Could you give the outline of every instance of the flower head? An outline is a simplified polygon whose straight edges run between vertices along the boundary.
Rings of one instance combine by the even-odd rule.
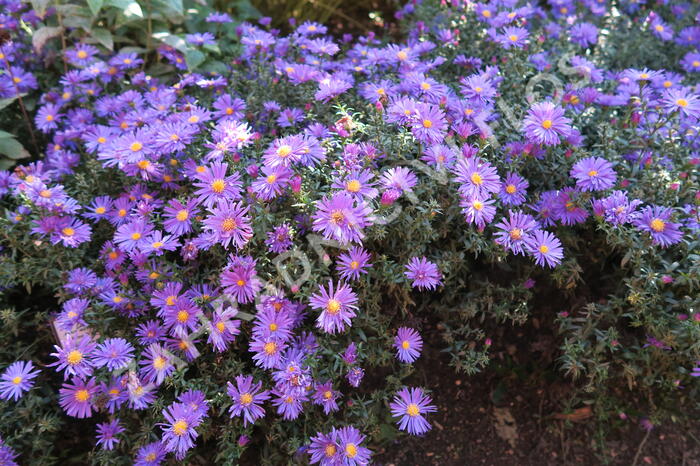
[[[392,416],[399,418],[398,423],[399,429],[407,432],[412,435],[421,435],[432,428],[424,416],[427,413],[434,412],[438,409],[433,405],[428,404],[432,401],[429,396],[425,394],[421,388],[402,388],[396,395],[393,401],[390,405]]]

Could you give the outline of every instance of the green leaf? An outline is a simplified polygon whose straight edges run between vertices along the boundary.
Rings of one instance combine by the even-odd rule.
[[[0,154],[3,154],[12,159],[18,159],[30,157],[29,152],[9,133],[0,130]]]
[[[106,5],[114,7],[121,10],[125,17],[129,19],[143,18],[143,14],[142,10],[140,6],[136,1],[132,0],[107,0]]]
[[[87,3],[90,9],[93,14],[93,16],[97,16],[101,9],[102,9],[104,2],[104,0],[87,0]]]
[[[47,41],[60,35],[63,31],[63,27],[42,27],[33,33],[32,38],[32,43],[35,50],[38,54],[42,49]]]
[[[0,110],[1,110],[10,105],[19,97],[15,96],[13,97],[4,99],[0,99]],[[18,96],[23,96],[22,97],[26,95],[26,93],[23,93]]]
[[[92,37],[96,39],[99,43],[109,50],[113,50],[113,46],[114,44],[111,32],[106,29],[102,28],[96,28],[91,31]]]
[[[192,70],[196,69],[199,65],[203,63],[206,57],[203,53],[197,50],[188,50],[185,54],[185,60],[189,69]]]

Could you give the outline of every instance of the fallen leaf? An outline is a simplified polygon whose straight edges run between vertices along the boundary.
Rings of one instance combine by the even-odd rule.
[[[575,422],[584,420],[592,416],[592,412],[590,406],[585,406],[575,410],[571,413],[557,413],[553,415],[555,419],[567,420]]]
[[[517,424],[509,409],[505,408],[494,407],[494,416],[495,420],[494,427],[498,436],[509,443],[512,448],[516,448],[518,437]]]

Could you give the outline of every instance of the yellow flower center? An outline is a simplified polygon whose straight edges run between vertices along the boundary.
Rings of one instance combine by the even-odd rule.
[[[50,114],[45,117],[46,121],[50,122],[54,120],[54,116]]]
[[[143,147],[143,145],[139,142],[133,142],[130,146],[130,150],[133,152],[137,152],[141,150]]]
[[[660,232],[664,231],[665,227],[665,222],[662,220],[658,218],[654,218],[650,223],[650,227],[656,232]]]
[[[166,359],[161,356],[157,356],[153,361],[153,367],[157,370],[161,370],[165,367],[166,363]]]
[[[376,91],[378,95],[382,96],[386,95],[386,92],[384,88],[378,88]]]
[[[90,397],[90,395],[88,391],[84,389],[82,389],[75,392],[75,399],[79,402],[87,402]]]
[[[420,84],[421,89],[423,90],[427,90],[431,89],[431,85],[429,83],[425,82],[424,82]]]
[[[344,214],[340,211],[337,210],[332,212],[330,221],[335,224],[339,224],[345,220],[345,218]]]
[[[358,269],[359,267],[359,263],[356,261],[352,261],[350,264],[350,268],[354,270]]]
[[[328,400],[332,398],[332,392],[329,390],[328,390],[323,393],[323,397]]]
[[[272,184],[276,181],[277,177],[275,174],[272,174],[267,176],[266,181],[268,184]]]
[[[357,454],[357,447],[352,443],[348,443],[345,448],[346,456],[350,458],[354,458]]]
[[[517,228],[514,229],[510,231],[510,235],[511,239],[516,240],[517,240],[521,239],[522,235],[522,230]]]
[[[154,271],[149,274],[149,278],[153,280],[157,279],[157,278],[161,275],[157,272]]]
[[[22,381],[22,377],[18,376],[17,376],[12,379],[12,383],[16,385],[20,384]]]
[[[484,205],[481,201],[477,200],[475,200],[474,202],[473,200],[472,206],[475,210],[480,211],[483,209]]]
[[[598,175],[598,172],[595,170],[591,170],[588,172],[588,176],[590,177],[594,177]]]
[[[330,458],[334,456],[335,455],[337,451],[336,446],[332,444],[327,444],[324,451],[326,457]]]
[[[539,247],[539,251],[544,254],[548,253],[549,249],[549,247],[548,246],[543,244]]]
[[[142,160],[138,162],[137,165],[139,169],[143,170],[147,169],[150,165],[150,162],[147,160]]]
[[[223,333],[225,329],[225,325],[223,321],[222,323],[221,321],[216,323],[216,329],[221,333]]]
[[[422,123],[424,128],[431,128],[433,124],[431,120],[425,119]]]
[[[275,342],[269,342],[264,345],[264,350],[266,354],[271,355],[275,353],[277,349],[277,346]]]
[[[544,129],[549,129],[551,128],[553,123],[552,122],[551,120],[547,119],[548,120],[544,120],[541,125]]]
[[[237,228],[237,224],[235,220],[231,218],[226,218],[222,223],[221,227],[223,231],[228,232],[233,230]]]
[[[211,190],[218,194],[222,193],[226,187],[226,182],[222,179],[215,179],[211,184]]]
[[[242,394],[241,394],[239,399],[241,404],[245,406],[247,406],[251,404],[253,400],[252,394],[248,393],[244,393]]]
[[[83,358],[83,356],[81,352],[77,350],[70,351],[66,359],[69,364],[71,365],[75,365],[81,362]]]
[[[663,86],[664,88],[668,88],[672,86],[672,82],[667,80],[663,82]]]
[[[661,25],[656,25],[655,28],[655,30],[659,32],[663,32],[664,31],[664,27]]]
[[[240,279],[238,281],[237,279],[236,285],[240,287],[244,286],[246,282],[244,280]]]
[[[407,59],[408,57],[408,55],[406,51],[405,50],[401,50],[396,55],[399,60],[403,61]]]
[[[512,194],[516,192],[517,190],[516,186],[512,184],[508,184],[505,189],[507,193]]]
[[[88,55],[86,51],[82,50],[79,50],[77,54],[78,58],[83,59],[87,58]]]
[[[401,344],[402,349],[406,350],[410,348],[410,342],[406,340],[404,340]]]
[[[75,234],[75,230],[72,228],[70,227],[66,227],[62,229],[62,232],[65,237],[66,236],[70,237],[74,235]]]
[[[483,10],[482,12],[482,16],[487,17],[485,18],[490,18],[492,14],[490,11],[491,10]]]
[[[189,313],[187,311],[183,310],[180,310],[177,315],[177,319],[179,322],[183,322],[183,323],[187,321],[189,317]]]
[[[173,432],[177,435],[179,436],[184,435],[187,430],[188,426],[187,422],[186,421],[181,419],[181,420],[176,421],[173,425]]]
[[[278,329],[278,325],[274,322],[269,325],[270,332],[271,331],[276,331]]]
[[[197,115],[193,115],[188,118],[188,122],[193,123],[197,123],[199,121],[199,117]]]
[[[341,307],[341,303],[337,300],[333,299],[330,299],[327,304],[326,309],[329,313],[333,314],[337,314],[339,311]]]
[[[679,106],[684,108],[688,106],[688,102],[686,99],[680,98],[676,100],[676,104]]]
[[[106,208],[102,206],[95,208],[95,213],[100,214],[104,214],[106,212]]]
[[[131,239],[135,241],[140,239],[142,235],[138,232],[134,232],[131,236]]]
[[[346,187],[347,191],[354,193],[356,193],[360,191],[361,187],[361,183],[357,180],[351,180],[346,183]]]
[[[276,152],[278,156],[284,158],[288,156],[291,153],[292,149],[289,145],[283,145],[278,148]]]
[[[475,173],[472,174],[470,178],[473,183],[477,185],[481,185],[483,183],[483,179],[481,175],[480,174],[475,172]]]
[[[412,403],[407,406],[406,411],[406,412],[409,416],[414,417],[420,414],[420,410],[419,406],[414,403]]]
[[[515,35],[510,35],[509,37],[510,41],[515,42],[517,41],[518,37]]]

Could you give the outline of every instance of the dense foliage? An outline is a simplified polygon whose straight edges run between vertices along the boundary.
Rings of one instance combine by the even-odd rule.
[[[247,448],[262,463],[367,464],[373,448],[403,431],[418,436],[430,429],[431,402],[429,382],[410,379],[423,346],[420,324],[440,326],[454,369],[472,374],[488,365],[494,327],[527,323],[536,297],[559,302],[560,374],[575,381],[602,421],[619,413],[661,422],[696,407],[699,348],[698,124],[700,100],[695,88],[700,67],[698,8],[690,4],[553,0],[543,6],[506,1],[411,2],[398,12],[405,38],[400,43],[374,36],[333,38],[322,24],[304,22],[286,36],[269,27],[269,18],[240,23],[204,8],[195,14],[170,1],[181,18],[162,18],[161,31],[145,20],[146,36],[124,32],[116,3],[86,2],[95,17],[87,26],[65,24],[59,7],[37,11],[14,0],[3,0],[0,21],[11,37],[1,47],[0,95],[6,105],[0,120],[28,145],[46,148],[32,162],[0,173],[2,202],[0,274],[4,305],[0,315],[0,461],[30,463],[158,464],[170,457],[193,464],[235,464]],[[124,49],[95,35],[95,23],[107,31],[149,46]],[[17,140],[2,133],[0,151],[18,158]]]

